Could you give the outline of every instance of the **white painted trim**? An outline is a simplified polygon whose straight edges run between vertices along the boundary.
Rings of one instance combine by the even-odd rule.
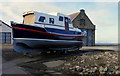
[[[37,41],[35,40],[46,41],[62,41],[65,42],[63,41],[67,42],[65,41],[70,42],[79,42],[79,41],[67,40],[59,40],[47,39],[41,39],[29,38],[14,38],[12,39],[24,40],[33,40]]]

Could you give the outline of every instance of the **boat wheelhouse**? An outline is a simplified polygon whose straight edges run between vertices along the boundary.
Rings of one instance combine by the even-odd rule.
[[[43,51],[50,49],[48,50],[62,50],[77,49],[81,47],[82,47],[82,39],[85,35],[85,32],[81,32],[81,30],[77,28],[74,28],[71,21],[69,16],[59,13],[55,14],[57,15],[52,15],[44,13],[34,12],[30,11],[25,13],[24,12],[23,17],[24,17],[23,24],[15,23],[16,22],[11,22],[11,25],[13,29],[13,34],[14,46],[14,50],[18,52],[32,52],[44,50]]]

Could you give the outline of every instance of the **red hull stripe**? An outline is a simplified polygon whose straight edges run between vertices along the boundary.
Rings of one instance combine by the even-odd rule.
[[[84,35],[65,35],[55,34],[47,32],[44,32],[36,30],[29,29],[17,27],[13,27],[11,28],[17,29],[29,31],[41,33],[54,35],[58,36],[67,37],[87,37]]]

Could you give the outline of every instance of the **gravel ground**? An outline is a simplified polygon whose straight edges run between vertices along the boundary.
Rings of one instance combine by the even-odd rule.
[[[63,73],[63,74],[70,75],[83,75],[90,74],[88,75],[93,74],[93,75],[97,74],[101,75],[106,74],[115,75],[119,75],[120,73],[120,68],[118,60],[118,55],[119,57],[120,53],[116,52],[106,51],[102,52],[94,52],[90,53],[80,54],[76,56],[73,56],[69,58],[66,60],[65,59],[65,63],[60,66],[56,67],[55,68],[56,71],[59,71]]]
[[[105,74],[116,75],[120,74],[120,69],[119,62],[118,58],[119,60],[120,53],[109,50],[93,50],[92,48],[90,51],[88,47],[87,50],[82,50],[78,52],[71,51],[66,54],[62,53],[39,54],[38,53],[33,54],[35,59],[36,57],[37,59],[38,60],[27,62],[25,62],[20,64],[16,64],[16,65],[21,67],[25,70],[32,74],[39,74],[47,76],[53,76],[49,73],[62,73],[62,74],[58,76],[62,76],[65,75],[72,76],[79,75],[98,74],[102,75]],[[3,63],[6,62],[4,63],[14,60],[18,59],[27,58],[21,53],[19,53],[13,52],[13,46],[11,45],[4,45],[2,51]],[[48,66],[44,65],[45,62],[50,63],[52,62],[50,61],[58,61],[62,60],[63,62],[65,62],[58,66],[50,68]],[[54,66],[54,63],[53,64]]]

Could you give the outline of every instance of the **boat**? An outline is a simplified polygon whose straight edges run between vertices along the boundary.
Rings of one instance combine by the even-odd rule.
[[[48,14],[34,11],[28,11],[23,14],[23,23],[17,23],[13,21],[11,21],[11,23],[13,34],[13,39],[14,51],[22,53],[40,52],[51,51],[56,50],[54,51],[67,50],[73,50],[78,49],[82,47],[82,38],[86,36],[86,32],[81,30],[77,28],[74,28],[71,21],[69,16],[59,13],[58,13],[55,15]]]

